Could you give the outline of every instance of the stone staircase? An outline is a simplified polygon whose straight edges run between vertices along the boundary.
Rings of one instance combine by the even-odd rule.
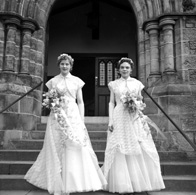
[[[29,136],[24,138],[20,140],[13,140],[12,143],[15,149],[0,149],[0,190],[37,190],[37,188],[24,180],[23,178],[25,174],[35,160],[43,144],[43,140],[45,133],[46,123],[46,119],[43,119],[42,123],[37,125],[37,129],[31,132]],[[196,194],[196,161],[190,161],[186,155],[186,153],[180,152],[159,152],[160,157],[161,161],[161,166],[165,184],[166,188],[162,193],[168,193],[175,192],[176,195],[180,192],[184,192],[183,195],[190,194]],[[90,118],[85,119],[87,128],[91,139],[92,145],[98,158],[101,167],[104,160],[104,151],[106,146],[107,126],[107,118],[101,118],[97,119],[93,117],[88,117]]]

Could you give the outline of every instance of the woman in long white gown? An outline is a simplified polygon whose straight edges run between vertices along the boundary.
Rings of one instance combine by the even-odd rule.
[[[111,192],[125,193],[129,193],[164,189],[165,188],[161,173],[159,157],[152,138],[148,124],[149,118],[143,114],[141,110],[135,110],[134,112],[130,112],[123,104],[122,97],[129,93],[139,98],[136,101],[138,105],[143,104],[142,99],[141,92],[144,86],[140,81],[130,77],[133,66],[132,60],[128,58],[122,58],[119,62],[118,67],[121,78],[110,82],[108,86],[110,90],[109,115],[109,119],[107,144],[105,154],[105,158],[103,167],[103,171],[108,183],[106,189]]]
[[[92,148],[84,122],[84,105],[82,95],[82,89],[84,82],[78,77],[71,75],[70,71],[73,66],[73,59],[70,55],[62,54],[58,57],[57,62],[61,73],[50,80],[46,84],[49,90],[54,89],[63,97],[62,107],[59,115],[51,111],[48,119],[44,142],[43,148],[39,154],[36,161],[26,174],[25,178],[27,181],[40,188],[45,189],[51,194],[59,195],[64,194],[68,194],[74,192],[94,191],[103,189],[107,182],[100,168],[99,167],[97,158]],[[61,116],[62,121],[56,116]]]

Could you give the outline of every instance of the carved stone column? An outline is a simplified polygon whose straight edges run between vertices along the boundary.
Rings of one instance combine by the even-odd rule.
[[[163,33],[163,38],[164,50],[163,48],[164,54],[164,60],[165,64],[164,69],[164,73],[167,74],[173,73],[175,72],[174,57],[174,50],[173,33],[173,27],[175,23],[174,19],[168,17],[166,18],[161,19],[159,25],[162,29]]]
[[[1,64],[1,55],[2,55],[2,71],[0,71],[0,109],[2,110],[35,86],[32,80],[33,74],[30,70],[29,66],[30,58],[30,51],[31,47],[37,49],[39,46],[31,44],[31,38],[33,32],[39,29],[39,26],[36,21],[30,18],[25,18],[15,13],[6,13],[0,13],[0,17],[1,21],[0,26],[0,34],[3,35],[0,39],[0,48],[3,52],[0,56],[0,66]],[[14,146],[12,140],[21,139],[23,135],[28,135],[31,136],[29,132],[35,128],[37,122],[40,121],[41,111],[41,106],[42,88],[40,87],[34,91],[17,102],[3,113],[0,118],[1,129],[3,130],[3,136],[0,136],[0,143],[1,147],[7,148]],[[1,23],[2,23],[3,29],[2,31]]]
[[[15,66],[15,48],[16,42],[15,42],[17,27],[20,23],[20,21],[16,18],[11,18],[6,20],[5,19],[6,31],[7,34],[6,39],[5,56],[5,61],[3,69],[3,71],[7,71],[16,72],[17,70],[17,68]]]
[[[2,22],[0,22],[0,71],[2,71],[3,67],[4,53],[4,48],[5,34],[4,26]]]
[[[149,34],[150,44],[150,74],[148,79],[150,83],[149,83],[151,86],[151,83],[157,81],[161,76],[160,72],[159,55],[159,30],[158,32],[159,26],[157,21],[151,21],[153,22],[149,22],[146,26],[146,30]]]
[[[30,54],[30,44],[32,33],[33,31],[34,33],[35,27],[30,21],[23,21],[22,28],[23,29],[22,32],[22,43],[21,60],[21,66],[19,72],[19,74],[29,74],[27,75],[31,74],[29,72]]]

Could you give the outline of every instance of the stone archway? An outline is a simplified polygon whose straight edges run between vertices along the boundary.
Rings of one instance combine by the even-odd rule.
[[[182,12],[182,1],[167,0],[165,1],[156,0],[156,1],[151,0],[147,1],[136,1],[128,0],[135,13],[138,25],[138,46],[139,65],[140,69],[139,71],[140,75],[140,79],[146,84],[146,77],[148,77],[144,71],[145,67],[149,65],[149,59],[146,59],[145,55],[149,55],[144,52],[148,52],[145,48],[148,48],[149,35],[146,33],[146,29],[143,29],[143,24],[147,21],[160,16],[161,15],[173,12]],[[31,42],[34,42],[34,46],[37,46],[37,49],[41,47],[40,52],[44,53],[45,39],[46,26],[47,22],[51,9],[55,2],[55,0],[47,1],[49,0],[35,0],[25,1],[21,0],[15,1],[6,1],[2,0],[0,10],[11,12],[24,18],[29,18],[37,22],[40,28],[38,31],[34,32],[31,36]],[[43,66],[44,61],[43,58],[41,60],[38,52],[36,56]],[[147,32],[151,27],[154,31],[156,25],[148,25]]]
[[[144,71],[151,61],[146,57],[149,53],[148,49],[149,45],[149,36],[147,32],[151,28],[155,30],[157,24],[148,25],[148,29],[143,29],[143,24],[147,21],[157,17],[163,14],[168,13],[175,11],[177,12],[181,12],[181,2],[179,1],[167,0],[163,2],[159,0],[153,1],[152,0],[148,1],[134,1],[128,0],[135,13],[138,26],[138,51],[139,73],[139,77],[142,82],[146,84],[146,80],[150,73]],[[47,22],[51,9],[55,2],[55,0],[48,1],[48,0],[37,0],[23,1],[3,1],[2,4],[1,9],[16,13],[17,14],[24,18],[30,18],[35,21],[39,24],[40,29],[31,35],[31,42],[34,42],[34,46],[37,46],[37,48],[42,48],[39,50],[42,54],[42,60],[38,52],[36,55],[43,67],[44,61],[44,56],[45,38],[46,26]],[[158,69],[154,71],[159,71]],[[148,33],[151,34],[151,32]]]

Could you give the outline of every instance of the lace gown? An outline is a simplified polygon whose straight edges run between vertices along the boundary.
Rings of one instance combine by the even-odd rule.
[[[140,95],[143,88],[143,84],[139,81],[133,78],[129,77],[127,81],[122,78],[111,82],[108,85],[110,90],[114,92],[115,99],[116,103],[113,113],[113,125],[114,129],[113,132],[108,132],[107,144],[105,154],[105,159],[103,167],[103,171],[108,183],[106,189],[112,192],[126,193],[131,192],[139,192],[144,191],[159,190],[165,188],[161,174],[159,157],[153,141],[145,115],[134,114],[130,114],[124,107],[120,99],[122,94],[126,93],[127,90],[133,93]]]
[[[97,158],[92,148],[86,128],[80,116],[79,110],[76,101],[76,91],[84,85],[83,81],[77,77],[73,76],[70,74],[65,77],[59,75],[50,80],[46,84],[49,89],[56,88],[58,92],[65,97],[65,103],[63,107],[63,110],[66,117],[66,128],[62,129],[57,121],[53,112],[51,112],[48,119],[44,143],[43,147],[35,162],[26,174],[25,178],[27,181],[40,188],[48,190],[52,194],[61,194],[75,192],[94,191],[102,189],[107,183],[103,174],[99,167]]]

